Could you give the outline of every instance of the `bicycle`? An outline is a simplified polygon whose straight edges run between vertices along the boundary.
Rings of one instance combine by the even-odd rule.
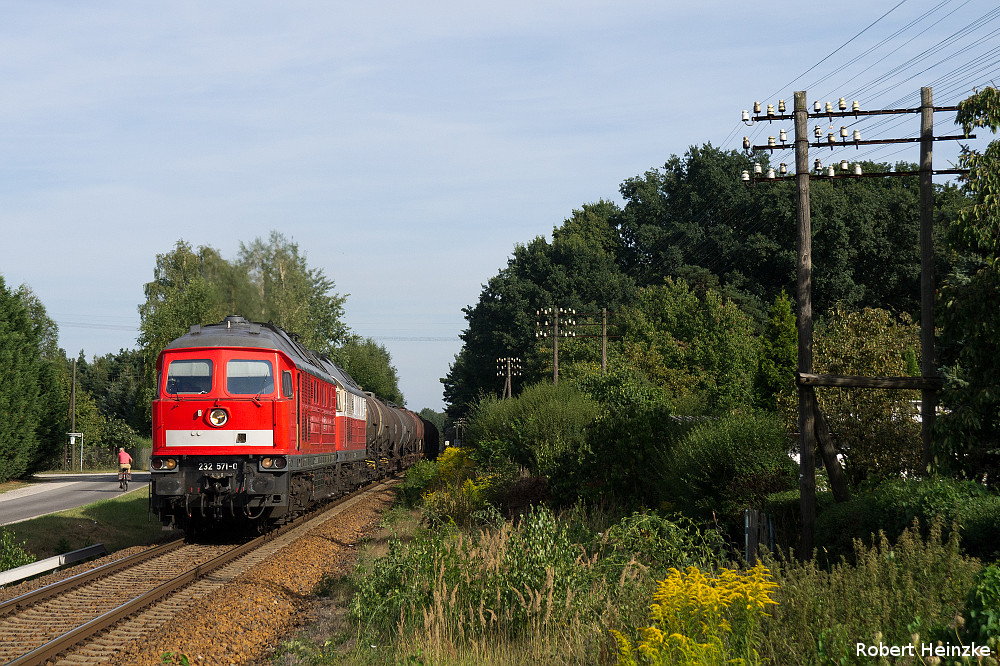
[[[130,470],[121,470],[119,473],[120,489],[124,492],[126,492],[128,488],[128,483],[130,479]]]

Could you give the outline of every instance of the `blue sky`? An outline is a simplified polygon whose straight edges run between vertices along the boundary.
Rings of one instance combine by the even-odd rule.
[[[804,87],[812,99],[860,98],[863,108],[916,107],[920,85],[934,84],[936,104],[951,104],[1000,76],[1000,11],[991,0],[798,2],[511,2],[117,2],[0,2],[0,271],[10,287],[30,284],[60,328],[60,343],[72,356],[82,349],[90,357],[134,346],[144,282],[151,280],[156,254],[169,252],[179,238],[235,258],[240,243],[279,229],[347,295],[346,323],[358,333],[378,339],[391,351],[408,407],[442,409],[440,378],[460,348],[461,308],[476,302],[482,284],[503,267],[515,244],[547,235],[583,203],[618,198],[618,184],[702,142],[738,149],[745,133],[761,144],[779,126],[744,128],[738,117],[755,100],[774,103]],[[917,119],[907,118],[858,125],[866,138],[916,135]],[[844,156],[917,161],[916,148],[894,146]],[[934,165],[945,169],[957,147],[937,144]],[[950,115],[938,114],[938,134],[955,132]]]

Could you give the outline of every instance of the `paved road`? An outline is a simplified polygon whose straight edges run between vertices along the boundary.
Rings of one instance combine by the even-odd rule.
[[[8,525],[51,513],[62,511],[117,496],[120,492],[116,472],[101,473],[65,474],[44,474],[35,476],[36,483],[26,487],[0,494],[0,525]],[[132,474],[129,492],[148,493],[149,473],[137,471]]]

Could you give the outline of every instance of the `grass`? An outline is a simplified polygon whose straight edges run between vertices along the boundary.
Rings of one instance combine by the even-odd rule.
[[[0,493],[4,493],[6,492],[15,490],[32,485],[30,482],[14,480],[12,481],[0,482]]]
[[[42,559],[102,542],[109,552],[134,546],[149,545],[171,537],[161,530],[160,523],[148,513],[148,491],[137,490],[106,500],[10,525],[6,528],[14,533],[16,542],[28,552]]]

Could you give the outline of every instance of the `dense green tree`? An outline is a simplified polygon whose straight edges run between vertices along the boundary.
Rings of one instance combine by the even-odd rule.
[[[752,320],[731,301],[726,300],[713,290],[698,292],[681,279],[668,278],[662,286],[642,288],[635,304],[622,310],[618,327],[622,337],[625,360],[669,393],[676,407],[700,405],[712,412],[723,412],[752,405],[753,383],[760,355],[760,342],[754,333]]]
[[[173,251],[157,256],[154,279],[145,286],[146,300],[139,308],[141,317],[139,343],[149,357],[155,358],[165,344],[187,331],[191,325],[214,323],[231,314],[238,314],[255,321],[270,321],[299,336],[305,345],[320,352],[329,353],[346,338],[348,331],[342,321],[344,296],[333,293],[334,283],[319,269],[309,267],[297,244],[273,231],[267,240],[259,238],[247,244],[241,244],[239,256],[233,263],[224,260],[214,248],[204,246],[195,249],[183,240],[177,242]]]
[[[437,429],[440,435],[443,437],[446,427],[450,427],[450,423],[445,413],[436,411],[428,407],[424,407],[419,411],[419,415],[424,419],[432,423]]]
[[[143,360],[141,369],[135,369],[132,357],[115,364],[124,369],[112,381],[115,394],[109,397],[108,410],[137,430],[145,428],[152,398],[156,358],[166,344],[187,332],[192,325],[217,323],[227,315],[238,314],[255,321],[270,321],[296,335],[307,347],[330,355],[349,333],[342,319],[345,297],[333,292],[334,284],[320,269],[309,267],[297,244],[276,231],[266,240],[259,238],[241,246],[238,258],[231,262],[224,259],[215,248],[203,246],[196,249],[180,239],[171,252],[157,255],[153,280],[145,285],[145,302],[139,306],[141,320],[138,340]],[[134,379],[141,383],[137,388],[131,384]]]
[[[602,201],[583,206],[554,231],[551,244],[539,236],[525,245],[517,245],[506,267],[484,285],[477,304],[463,309],[468,325],[461,335],[464,345],[443,381],[450,416],[462,415],[481,395],[500,394],[503,384],[496,379],[497,358],[517,356],[525,360],[525,376],[515,379],[515,388],[534,382],[551,372],[551,352],[541,353],[536,347],[536,311],[551,306],[587,311],[607,307],[613,310],[632,299],[635,292],[634,282],[620,271],[617,253],[620,247],[613,221],[618,209],[614,204]]]
[[[916,418],[915,401],[919,399],[919,391],[822,388],[816,391],[819,404],[824,413],[836,446],[845,457],[845,471],[853,485],[868,479],[890,478],[905,473],[919,473],[922,453],[919,423]],[[875,376],[903,376],[919,374],[919,327],[905,314],[896,316],[884,309],[866,309],[859,312],[835,311],[828,316],[823,326],[817,328],[814,344],[814,367],[817,372],[844,375]]]
[[[140,331],[138,342],[143,351],[147,367],[147,375],[151,376],[157,355],[171,341],[187,332],[192,325],[214,323],[231,313],[219,292],[212,284],[210,278],[218,253],[211,248],[202,247],[197,250],[183,240],[179,240],[171,252],[157,255],[153,280],[144,286],[146,301],[139,306],[140,320]]]
[[[959,166],[969,169],[963,188],[972,201],[954,217],[949,238],[953,249],[966,255],[966,260],[947,279],[941,290],[940,309],[942,358],[946,380],[941,402],[946,410],[939,421],[938,462],[947,470],[996,485],[1000,479],[1000,140],[993,140],[982,154],[965,148]],[[995,133],[1000,127],[1000,92],[989,86],[961,103],[956,119],[967,134],[975,127],[988,127]]]
[[[790,396],[795,390],[794,374],[797,367],[797,334],[796,319],[792,309],[792,302],[784,291],[774,299],[762,339],[762,349],[755,383],[756,401],[759,408],[775,412],[778,408],[778,395]]]
[[[625,181],[620,189],[626,204],[618,219],[623,245],[623,268],[641,284],[657,284],[666,276],[681,277],[694,286],[715,288],[759,320],[766,319],[765,305],[783,290],[794,294],[796,256],[794,183],[789,180],[747,188],[740,183],[740,171],[751,168],[750,159],[766,161],[766,156],[750,158],[736,151],[724,152],[709,145],[691,148],[683,157],[672,156],[663,167]],[[838,304],[851,308],[883,307],[916,315],[919,311],[919,180],[915,177],[816,182],[810,191],[813,233],[813,311],[823,314]],[[953,187],[936,187],[939,227],[963,200]],[[862,163],[866,172],[890,171],[890,164]],[[946,251],[939,249],[938,270],[946,270],[949,264]],[[900,164],[897,169],[912,170],[914,165]]]
[[[284,329],[297,333],[307,347],[328,354],[349,334],[342,320],[345,297],[332,292],[335,283],[325,276],[322,270],[309,267],[297,244],[273,230],[267,240],[259,238],[247,244],[241,243],[239,256],[236,263],[242,270],[255,294],[255,300],[242,312],[248,319],[273,322]]]
[[[151,425],[149,412],[144,410],[141,398],[145,377],[145,368],[141,351],[122,349],[119,352],[96,357],[89,363],[81,356],[78,362],[77,369],[80,387],[93,396],[101,413],[110,419],[121,420],[136,432],[149,432]]]
[[[366,391],[371,392],[380,398],[401,406],[405,404],[404,398],[399,388],[396,368],[391,365],[391,356],[384,346],[371,339],[352,335],[344,344],[335,351],[332,358],[341,367]]]
[[[16,294],[23,300],[39,340],[39,395],[40,411],[37,431],[38,445],[31,466],[32,470],[46,466],[47,462],[59,458],[69,431],[68,424],[68,404],[63,398],[62,386],[68,381],[69,366],[65,353],[58,345],[58,326],[48,315],[42,302],[27,285],[20,285]]]
[[[22,297],[7,288],[4,279],[0,275],[0,481],[22,477],[31,472],[37,456],[38,443],[37,430],[42,415],[39,400],[41,393],[40,383],[41,360],[39,328],[34,325],[30,317],[28,306]]]

